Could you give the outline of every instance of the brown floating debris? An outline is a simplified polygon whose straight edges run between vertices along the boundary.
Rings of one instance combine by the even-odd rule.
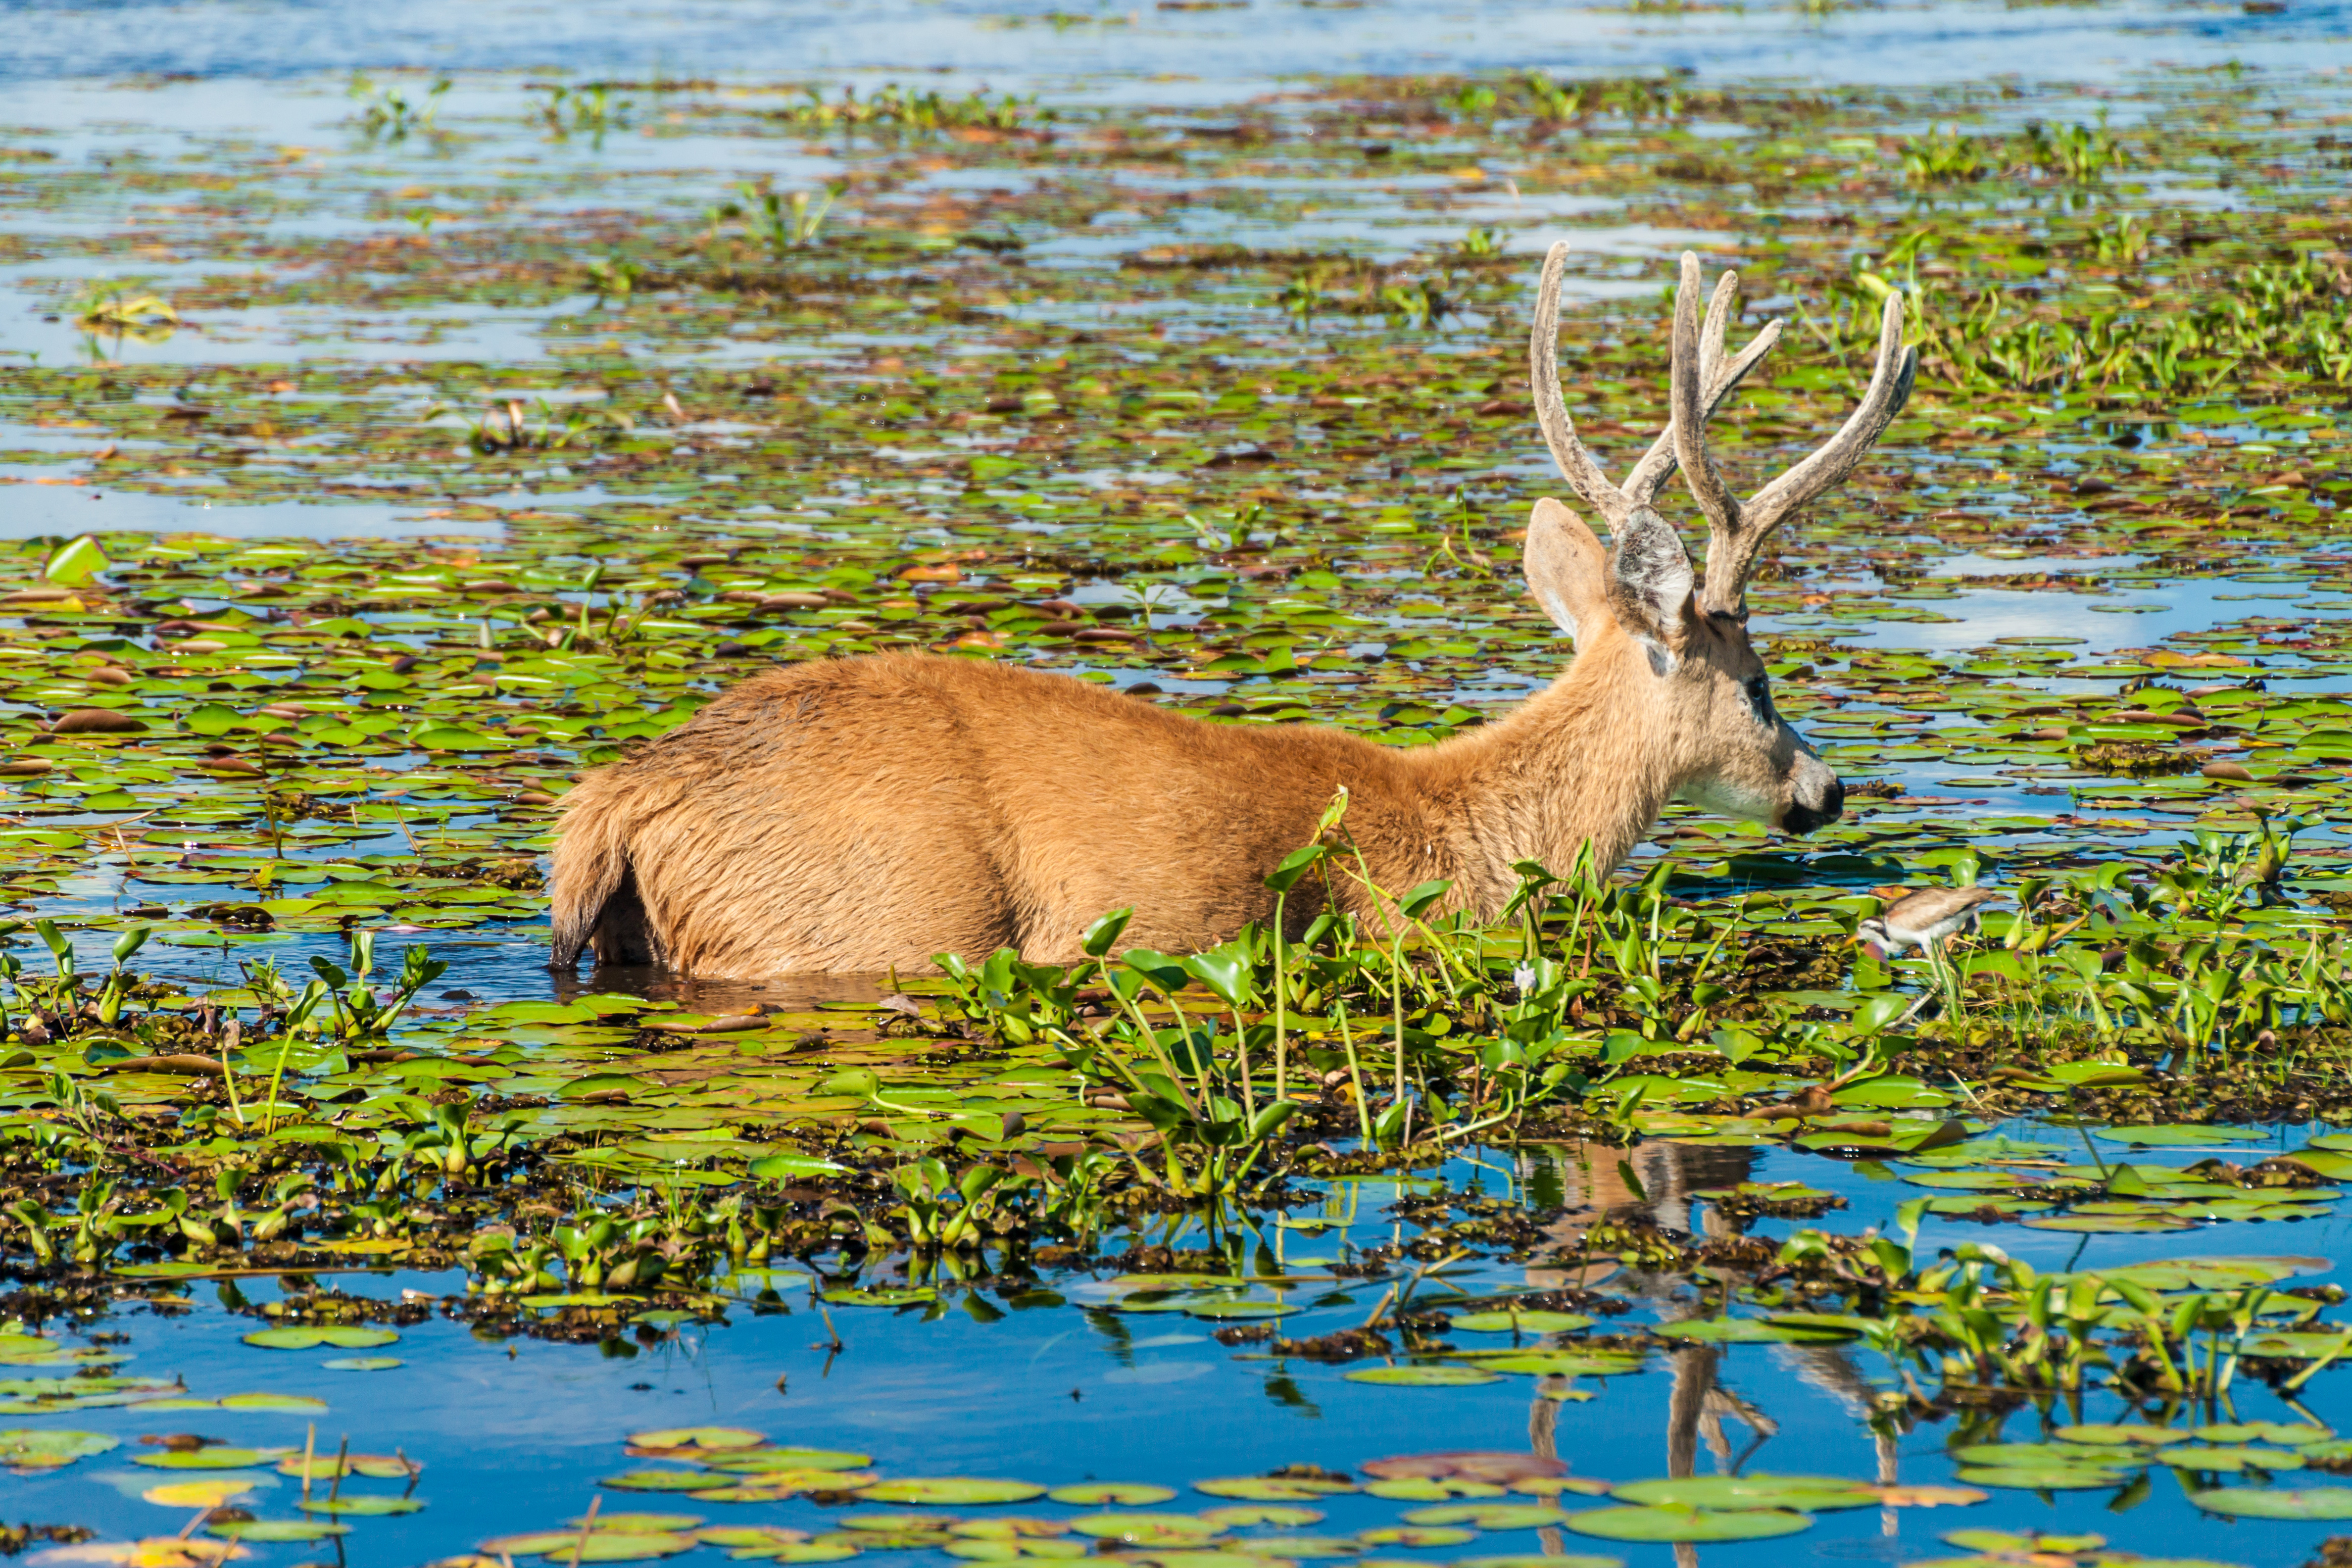
[[[131,714],[106,709],[83,709],[71,710],[60,716],[48,729],[52,734],[97,734],[145,732],[150,727],[146,721]]]

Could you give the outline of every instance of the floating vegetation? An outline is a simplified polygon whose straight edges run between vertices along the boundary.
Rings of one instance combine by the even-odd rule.
[[[443,1563],[1118,1557],[1147,1568],[1346,1562],[1565,1568],[1772,1540],[2103,1567],[2168,1551],[2286,1562],[2349,1515],[2335,1214],[2352,1173],[2345,592],[2346,226],[2334,96],[2227,74],[2174,74],[2088,123],[2072,102],[1514,76],[1295,82],[1264,103],[1150,105],[811,82],[355,83],[341,151],[202,143],[206,174],[42,156],[48,132],[7,131],[8,202],[79,214],[115,191],[177,193],[139,232],[150,283],[88,280],[116,220],[12,235],[66,353],[1,338],[0,479],[38,537],[0,548],[0,1461],[41,1493],[40,1560],[167,1567],[351,1551]],[[1475,729],[1570,657],[1517,585],[1524,508],[1543,489],[1522,374],[1528,258],[1587,205],[1621,238],[1579,248],[1564,340],[1588,436],[1615,450],[1663,424],[1661,256],[1703,231],[1790,330],[1773,374],[1722,416],[1728,461],[1776,468],[1851,402],[1856,349],[1899,291],[1924,366],[1881,465],[1795,533],[1751,590],[1780,705],[1849,779],[1848,817],[1803,847],[1679,806],[1625,874],[1535,863],[1496,927],[1435,917],[1443,886],[1390,889],[1393,921],[1245,930],[1198,954],[1134,949],[1110,910],[1068,967],[982,952],[866,984],[701,986],[632,972],[549,980],[541,864],[565,791],[770,662],[903,649],[1036,664],[1217,723],[1327,722],[1415,746]],[[1906,892],[1998,893],[1949,945],[1885,953],[1853,938]],[[1358,876],[1344,799],[1268,886]],[[765,179],[663,166],[666,138],[732,139]],[[216,223],[267,195],[283,225]]]

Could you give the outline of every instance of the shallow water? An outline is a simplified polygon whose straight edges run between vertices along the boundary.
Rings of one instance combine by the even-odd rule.
[[[530,553],[535,529],[574,530],[552,552],[566,573],[556,605],[623,599],[575,584],[582,540],[646,550],[662,534],[809,542],[813,572],[982,535],[953,506],[1038,502],[1001,531],[1076,553],[1096,547],[1105,514],[1052,511],[1079,497],[1206,486],[1130,444],[994,491],[915,470],[1012,447],[1003,434],[928,430],[882,449],[903,474],[833,471],[863,437],[744,486],[729,455],[796,434],[797,414],[739,413],[733,382],[795,368],[878,381],[885,355],[919,358],[945,330],[920,319],[729,319],[716,331],[590,297],[575,265],[654,226],[663,245],[740,181],[772,175],[780,189],[878,163],[871,148],[814,151],[801,135],[714,131],[650,89],[640,123],[551,142],[529,118],[527,82],[546,74],[930,82],[959,93],[982,81],[1068,103],[1224,109],[1344,72],[1446,74],[1538,68],[1566,77],[1688,68],[1703,82],[1895,83],[1976,92],[2048,77],[2093,89],[2029,94],[2002,121],[2088,119],[2227,61],[2283,78],[2298,103],[2333,109],[2352,15],[2342,1],[2286,10],[2128,1],[2092,7],[1968,4],[1675,13],[1516,4],[1106,9],[1089,18],[1049,17],[1041,6],[0,5],[0,141],[50,153],[85,182],[79,195],[6,208],[36,259],[6,268],[0,345],[12,365],[83,366],[90,426],[0,426],[0,539],[83,532],[400,542],[367,558],[392,584],[402,568]],[[406,1364],[380,1372],[327,1371],[341,1353],[247,1348],[237,1340],[288,1289],[274,1274],[192,1282],[160,1310],[129,1300],[68,1332],[128,1332],[131,1371],[182,1373],[196,1395],[272,1392],[327,1402],[324,1414],[131,1408],[23,1416],[121,1436],[123,1449],[7,1482],[9,1517],[100,1527],[110,1538],[172,1534],[191,1511],[138,1500],[137,1437],[173,1432],[298,1448],[314,1423],[320,1447],[398,1450],[425,1465],[416,1515],[361,1519],[336,1563],[419,1563],[516,1531],[553,1528],[601,1498],[604,1511],[672,1510],[666,1494],[600,1490],[630,1432],[689,1424],[755,1427],[782,1443],[857,1448],[887,1474],[1190,1482],[1303,1462],[1349,1469],[1381,1456],[1452,1448],[1554,1452],[1580,1477],[1801,1472],[1935,1484],[1954,1473],[1950,1412],[1900,1436],[1875,1435],[1868,1402],[1900,1385],[1862,1342],[1653,1353],[1639,1374],[1579,1380],[1588,1400],[1539,1398],[1529,1378],[1454,1388],[1381,1387],[1349,1380],[1362,1365],[1260,1358],[1212,1339],[1218,1320],[1113,1309],[1118,1264],[990,1276],[938,1311],[821,1304],[788,1283],[772,1301],[726,1305],[724,1326],[656,1318],[599,1344],[500,1342],[437,1314],[463,1298],[464,1273],[355,1269],[320,1283],[435,1311],[384,1352]],[[1045,163],[896,169],[893,198],[959,206],[954,226],[992,236],[1019,222],[1027,260],[1073,277],[1120,277],[1113,268],[1149,246],[1226,241],[1391,261],[1445,250],[1480,224],[1515,258],[1534,254],[1557,228],[1572,233],[1594,270],[1570,279],[1570,307],[1619,307],[1655,297],[1655,263],[1684,244],[1737,246],[1754,237],[1630,216],[1616,196],[1418,168],[1392,178],[1160,164],[1107,174],[1071,215],[1046,203],[1064,174]],[[2011,663],[1998,671],[2004,700],[2020,693],[2106,700],[2144,674],[2125,654],[2199,646],[2194,637],[2260,619],[2341,618],[2316,585],[2244,584],[2211,559],[2156,581],[2147,556],[1984,551],[1929,530],[1912,541],[1925,591],[1898,591],[1855,615],[1801,606],[1759,616],[1766,644],[1934,656],[1901,675],[1930,687],[2000,638],[2067,639],[2049,671]],[[1906,1167],[1759,1147],[1491,1148],[1405,1180],[1298,1182],[1302,1202],[1247,1215],[1242,1258],[1259,1273],[1297,1276],[1282,1331],[1301,1339],[1363,1324],[1411,1263],[1377,1283],[1315,1276],[1362,1248],[1412,1237],[1390,1206],[1404,1191],[1507,1196],[1553,1217],[1554,1241],[1608,1214],[1726,1238],[1738,1228],[1691,1192],[1741,1182],[1804,1182],[1848,1201],[1819,1222],[1760,1218],[1749,1233],[1778,1242],[1814,1223],[1844,1236],[1894,1227]],[[2189,779],[2149,790],[2068,770],[2057,749],[2021,757],[1938,716],[1860,733],[1845,721],[1895,711],[1869,697],[1822,714],[1829,758],[1849,776],[1890,780],[1916,798],[1882,802],[1852,845],[1874,858],[1817,873],[1825,894],[1908,873],[1919,856],[1969,844],[2054,858],[2064,853],[2162,854],[2207,819],[2246,813]],[[1376,1550],[1409,1561],[1601,1552],[1642,1567],[1950,1556],[1940,1531],[1964,1525],[2104,1533],[2120,1549],[2284,1565],[2309,1552],[2330,1526],[2230,1521],[2194,1507],[2164,1474],[2147,1491],[2003,1489],[1976,1506],[1826,1511],[1802,1538],[1670,1549],[1490,1531],[1474,1543]],[[30,823],[85,835],[72,872],[24,910],[79,922],[68,936],[87,973],[151,902],[164,931],[140,965],[193,990],[232,983],[241,962],[340,960],[344,937],[322,925],[227,942],[194,906],[256,901],[315,886],[224,865],[215,881],[126,876],[124,835],[145,816],[248,787],[181,777],[141,778],[132,805],[91,812],[33,790],[10,796]],[[452,969],[423,1000],[456,1011],[480,1004],[634,994],[717,1013],[865,1007],[891,977],[688,984],[658,973],[551,974],[542,921],[426,929],[370,907],[381,973],[425,945]],[[119,371],[143,396],[211,396],[204,368],[285,367],[290,389],[274,395],[321,419],[365,398],[369,421],[303,455],[346,459],[332,496],[286,449],[246,433],[244,466],[106,483],[100,431],[125,416],[107,378]],[[1310,688],[1293,669],[1181,678],[1137,664],[1061,666],[1132,687],[1147,677],[1180,704],[1319,694],[1364,728],[1391,696],[1433,706],[1517,696],[1559,667],[1565,650],[1450,654],[1452,685],[1416,685],[1419,613],[1383,603],[1344,644],[1342,680]],[[1250,289],[1178,300],[981,286],[988,316],[940,357],[1025,368],[1044,337],[1009,341],[1003,324],[1256,333],[1256,362],[1283,368],[1352,352],[1371,328],[1343,318],[1349,339],[1280,338]],[[354,297],[192,311],[194,325],[147,343],[45,319],[86,282],[194,289],[254,268],[261,244],[382,242],[363,266],[329,250]],[[2050,1270],[2212,1253],[2343,1255],[2346,1218],[2200,1222],[2193,1230],[2090,1236],[1927,1215],[1925,1253],[1989,1241]],[[710,460],[647,480],[599,452],[499,455],[464,448],[466,431],[511,396],[562,412],[640,405],[659,439],[639,455]],[[1706,1314],[1716,1309],[1691,1275],[1559,1271],[1481,1258],[1423,1285],[1425,1293],[1583,1284],[1630,1310],[1602,1329]],[[545,822],[507,804],[515,785],[552,782],[599,744],[577,737],[505,774],[494,752],[450,767],[492,776],[473,796],[419,815],[486,852],[534,853]],[[367,144],[353,128],[342,73],[461,72],[443,123],[464,140]],[[511,226],[571,269],[532,279],[520,301],[437,298],[403,260],[467,248]],[[156,710],[324,700],[359,667],[310,647],[207,684],[181,679]],[[247,212],[243,195],[165,211],[102,177],[121,167],[231,169],[284,205]],[[1421,511],[1422,546],[1441,490],[1368,454],[1314,479],[1319,504],[1402,494]],[[448,599],[361,610],[385,654],[449,643]],[[2314,1128],[2249,1129],[2244,1142],[2128,1152],[2149,1168],[2218,1157],[2240,1165],[2297,1146]],[[1490,468],[1464,477],[1479,507],[1551,486],[1525,432]],[[2089,437],[1989,435],[2021,469],[2098,468],[2111,459]],[[294,857],[426,868],[405,821]],[[827,1528],[842,1510],[809,1502],[686,1504],[711,1522]],[[1224,611],[1248,596],[1227,581],[1171,585],[1144,623],[1157,629]],[[2301,692],[2345,686],[2297,650],[2259,649],[2261,674]],[[415,759],[368,742],[311,747],[305,764],[415,770]],[[1317,1535],[1392,1522],[1408,1505],[1341,1496]],[[908,1258],[820,1254],[843,1275],[824,1284],[901,1282]],[[1475,310],[1429,340],[1465,365],[1487,350],[1491,322]],[[1822,570],[1874,592],[1892,580],[1843,569],[1880,544],[1848,523]],[[2128,577],[2095,592],[2034,591],[1968,580],[2051,574]],[[1998,1130],[2087,1161],[2084,1129],[2010,1121]],[[1801,871],[1804,847],[1726,831],[1698,856],[1768,851]],[[90,700],[79,684],[11,693],[11,718]],[[2352,1426],[2339,1367],[2305,1391],[2312,1413]],[[2301,1419],[2252,1377],[2236,1398],[2245,1419]],[[1082,606],[1126,596],[1113,578],[1056,575]],[[542,713],[559,704],[509,691],[459,717]],[[289,1516],[297,1484],[260,1478],[255,1510]],[[476,685],[469,654],[428,666],[420,684]],[[2201,185],[2163,202],[2226,210],[2245,198]],[[318,1544],[257,1546],[272,1568],[325,1556]],[[1904,100],[1889,132],[1912,132],[1940,102]],[[240,597],[187,591],[194,616],[226,615]],[[142,460],[207,438],[124,439]],[[2208,427],[2273,454],[2263,430],[2234,421]],[[261,834],[248,812],[219,836],[255,851]],[[675,376],[693,407],[656,414],[658,389]],[[1401,551],[1375,571],[1438,582]],[[467,640],[492,617],[482,603],[458,606]],[[2118,1415],[2115,1394],[2051,1419]],[[1442,617],[1430,641],[1487,637]],[[1134,366],[1177,345],[1128,339]],[[1920,464],[1935,488],[1951,484],[1954,458]],[[1799,692],[1885,684],[1865,671]],[[454,215],[425,232],[411,215],[428,203]],[[2333,857],[2341,835],[2318,827],[2303,840]],[[404,499],[353,499],[389,476]],[[2009,1436],[2030,1439],[2037,1413],[2011,1416]],[[1487,594],[1454,581],[1446,609]],[[268,258],[298,280],[315,258]]]

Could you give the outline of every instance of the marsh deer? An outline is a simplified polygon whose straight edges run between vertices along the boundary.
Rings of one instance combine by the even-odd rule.
[[[1566,870],[1588,841],[1600,867],[1619,864],[1674,797],[1801,834],[1838,818],[1843,792],[1834,773],[1774,710],[1765,668],[1747,633],[1744,582],[1774,528],[1851,472],[1908,396],[1916,356],[1902,349],[1900,301],[1886,300],[1874,374],[1860,405],[1830,442],[1743,502],[1732,495],[1707,453],[1706,421],[1777,340],[1777,322],[1727,359],[1738,280],[1727,272],[1702,317],[1697,258],[1685,253],[1672,326],[1670,423],[1621,486],[1610,483],[1578,438],[1558,382],[1556,311],[1567,246],[1552,247],[1539,280],[1530,361],[1539,428],[1566,479],[1609,526],[1613,550],[1558,500],[1536,502],[1525,538],[1524,572],[1535,599],[1576,647],[1567,672],[1505,719],[1433,747],[1396,749],[1328,728],[1214,726],[1066,677],[962,658],[893,654],[782,668],[741,683],[634,757],[589,773],[566,800],[554,862],[553,963],[569,968],[587,946],[600,961],[735,978],[791,972],[923,971],[943,951],[975,959],[1005,944],[1041,963],[1075,961],[1087,925],[1112,908],[1133,907],[1127,941],[1176,952],[1197,951],[1273,912],[1264,877],[1287,852],[1314,839],[1326,805],[1348,791],[1344,825],[1372,885],[1395,892],[1445,879],[1447,909],[1494,914],[1518,884],[1512,863],[1529,858]],[[1710,526],[1704,587],[1680,538],[1651,504],[1677,467]],[[1382,895],[1342,876],[1333,896],[1370,918]],[[1302,925],[1317,911],[1294,895],[1286,917]]]

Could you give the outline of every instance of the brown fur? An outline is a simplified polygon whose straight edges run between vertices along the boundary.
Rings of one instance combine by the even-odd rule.
[[[1493,914],[1517,884],[1512,862],[1531,858],[1565,872],[1588,839],[1602,866],[1619,863],[1678,790],[1728,792],[1771,821],[1791,809],[1791,775],[1811,754],[1784,724],[1759,724],[1740,691],[1762,668],[1738,624],[1698,616],[1685,594],[1675,626],[1636,626],[1598,542],[1563,506],[1538,507],[1528,555],[1531,585],[1583,647],[1564,676],[1502,721],[1430,748],[1395,749],[1327,728],[1212,725],[1066,677],[968,658],[899,655],[800,664],[746,680],[634,758],[591,773],[567,798],[554,865],[554,961],[568,967],[587,945],[604,962],[660,963],[698,975],[747,976],[800,971],[925,971],[942,951],[973,958],[1009,944],[1034,961],[1071,962],[1087,924],[1112,908],[1135,909],[1124,942],[1187,952],[1273,911],[1263,877],[1288,852],[1308,842],[1337,791],[1349,793],[1344,826],[1376,885],[1394,895],[1433,878],[1454,881],[1451,906]],[[1333,879],[1342,904],[1370,916],[1377,900],[1344,874]],[[1312,895],[1290,900],[1294,921],[1310,914]]]

